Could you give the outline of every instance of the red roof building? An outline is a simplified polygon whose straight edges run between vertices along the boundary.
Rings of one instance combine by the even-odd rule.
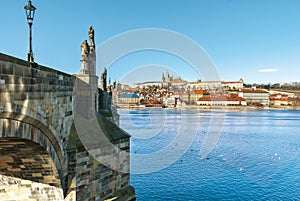
[[[229,95],[216,95],[203,97],[198,99],[197,104],[198,105],[215,106],[243,106],[247,105],[245,98],[239,97],[235,94],[231,94]]]
[[[269,105],[269,92],[265,90],[261,89],[253,89],[255,88],[249,89],[243,89],[239,90],[239,95],[237,96],[245,98],[248,105],[250,105],[261,106],[259,105],[265,106]]]
[[[222,82],[222,86],[224,90],[238,90],[243,89],[244,82],[242,78],[240,78],[239,81],[238,81]]]
[[[286,106],[292,103],[289,102],[291,102],[290,97],[289,99],[288,95],[280,94],[273,94],[269,96],[270,100],[270,105],[277,106]]]

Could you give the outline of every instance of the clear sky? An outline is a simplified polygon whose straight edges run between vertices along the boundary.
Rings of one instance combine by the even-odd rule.
[[[131,30],[149,28],[160,28],[178,32],[193,40],[203,48],[214,62],[222,80],[229,81],[238,80],[241,76],[246,83],[259,83],[300,81],[300,0],[294,0],[87,0],[83,1],[75,0],[32,0],[32,4],[37,8],[33,26],[33,50],[36,62],[71,74],[79,72],[81,64],[79,60],[81,56],[80,45],[84,39],[88,39],[87,33],[89,26],[93,25],[96,33],[95,42],[97,46],[112,37]],[[0,52],[21,58],[26,60],[28,48],[28,28],[24,10],[27,0],[1,0],[1,13]],[[118,80],[124,79],[134,69],[142,69],[150,64],[160,65],[167,70],[176,72],[185,79],[192,81],[201,76],[195,73],[187,63],[173,55],[157,51],[144,51],[127,55],[108,67],[108,77]],[[133,74],[137,82],[160,79],[162,73],[158,71],[152,75],[141,70],[141,72]]]

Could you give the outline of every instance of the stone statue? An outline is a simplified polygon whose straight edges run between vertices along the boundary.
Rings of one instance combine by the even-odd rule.
[[[94,36],[94,30],[92,26],[90,26],[88,33],[90,41],[90,46],[91,50],[94,50],[95,49]]]
[[[101,76],[103,90],[106,91],[107,91],[107,70],[105,66],[104,71]]]
[[[82,54],[81,60],[86,60],[89,54],[89,50],[90,50],[89,46],[86,39],[85,41],[84,39],[84,41],[81,45],[80,47]]]
[[[117,85],[116,79],[113,83],[113,89],[116,89],[116,83]]]

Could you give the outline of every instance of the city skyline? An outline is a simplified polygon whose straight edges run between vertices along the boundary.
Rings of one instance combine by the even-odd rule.
[[[111,38],[122,33],[138,29],[157,28],[174,31],[187,37],[199,44],[211,58],[222,80],[237,80],[241,77],[248,83],[271,83],[299,81],[300,45],[300,29],[298,25],[300,17],[300,2],[295,0],[283,1],[284,0],[242,1],[228,0],[200,1],[192,0],[187,2],[179,1],[104,1],[89,0],[84,2],[67,0],[62,2],[57,0],[49,1],[40,1],[32,0],[33,5],[37,8],[35,18],[33,22],[33,50],[36,62],[71,74],[78,72],[81,66],[80,61],[80,44],[86,37],[86,33],[90,24],[94,27],[96,34],[95,39],[96,47]],[[161,72],[157,69],[173,71],[184,79],[192,81],[201,77],[188,63],[173,55],[163,52],[147,50],[126,55],[108,67],[108,75],[112,81],[119,80],[132,76],[137,82],[157,79],[161,77]],[[1,52],[26,60],[28,49],[28,26],[26,20],[24,7],[28,1],[21,1],[14,0],[1,3],[4,9],[0,16],[5,20],[1,34]],[[154,66],[158,71],[152,73],[145,73],[145,66],[150,68]],[[136,75],[131,73],[137,71]]]

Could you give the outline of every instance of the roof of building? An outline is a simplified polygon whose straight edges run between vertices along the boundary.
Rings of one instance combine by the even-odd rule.
[[[226,84],[243,84],[243,82],[244,82],[242,78],[240,78],[239,81],[231,81],[225,82],[225,81],[221,83]]]
[[[241,97],[234,97],[226,96],[222,95],[224,96],[208,96],[199,98],[198,101],[245,101],[245,99]]]
[[[281,98],[277,97],[270,97],[270,100],[275,101],[275,100],[282,101],[286,101],[291,100],[287,97],[279,97]]]
[[[189,82],[189,84],[202,84],[215,83],[222,83],[222,81],[202,81],[200,82]]]
[[[227,82],[222,82],[222,84],[244,84],[242,82],[238,81],[231,81]]]
[[[187,81],[185,80],[174,79],[174,80],[169,81],[169,83],[187,83]]]
[[[265,90],[261,89],[241,89],[240,91],[244,93],[269,93]]]
[[[192,90],[191,93],[198,94],[203,94],[207,91],[203,90]]]
[[[270,100],[277,100],[284,101],[288,101],[289,99],[288,95],[277,94],[273,94],[271,95],[270,96]]]

